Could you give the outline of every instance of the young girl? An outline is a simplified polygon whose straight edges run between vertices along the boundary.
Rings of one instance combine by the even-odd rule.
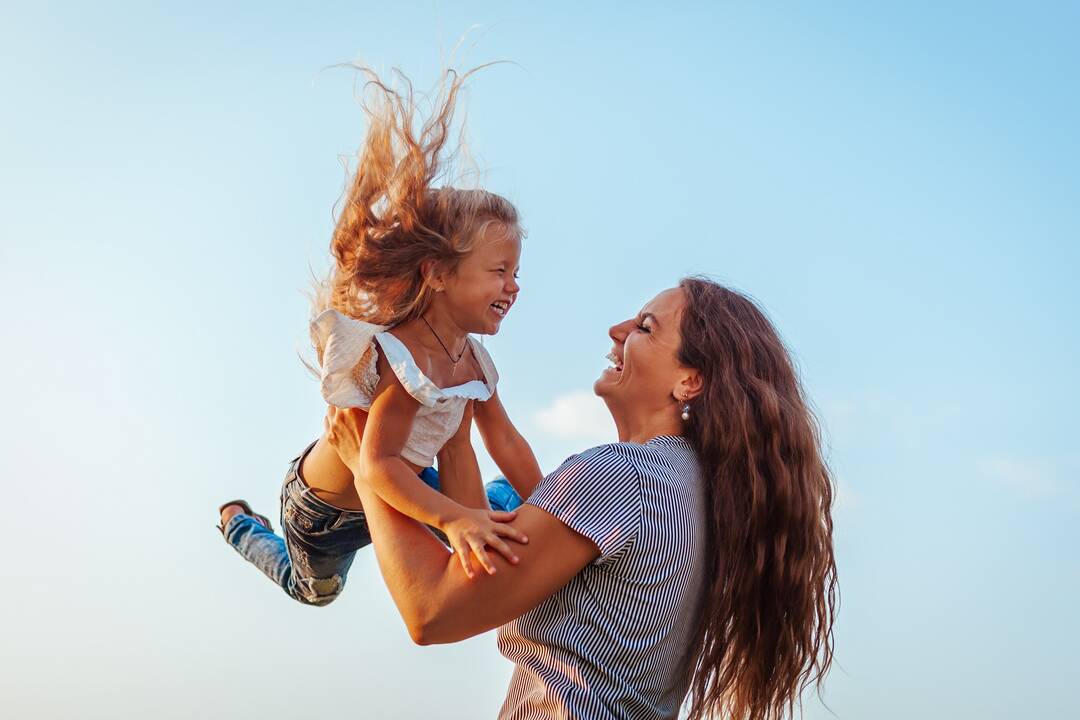
[[[432,186],[441,173],[457,95],[468,74],[445,73],[429,119],[416,128],[418,114],[412,93],[393,90],[366,70],[375,102],[363,105],[371,124],[330,245],[336,265],[316,296],[311,332],[318,358],[322,395],[330,405],[367,410],[362,442],[363,472],[380,497],[397,510],[442,532],[471,578],[475,561],[490,573],[496,572],[486,545],[516,563],[516,555],[503,539],[528,540],[507,524],[514,513],[490,510],[474,455],[468,443],[445,444],[458,431],[466,411],[475,419],[488,452],[516,489],[523,491],[538,483],[541,473],[532,451],[510,421],[496,393],[498,375],[487,351],[469,334],[495,334],[517,298],[522,233],[514,205],[491,192]],[[356,551],[371,542],[353,476],[324,436],[305,449],[288,467],[281,493],[282,536],[275,535],[267,518],[257,514],[241,499],[221,506],[221,530],[228,543],[299,602],[322,606],[339,595]],[[441,478],[431,466],[436,459],[470,470]]]

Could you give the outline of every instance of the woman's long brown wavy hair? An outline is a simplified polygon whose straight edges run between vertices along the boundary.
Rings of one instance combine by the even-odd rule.
[[[685,434],[697,451],[706,490],[707,539],[705,587],[689,663],[693,673],[688,701],[690,720],[714,717],[737,720],[773,720],[791,716],[804,688],[813,681],[819,689],[832,661],[836,590],[836,570],[832,539],[833,482],[822,456],[820,432],[806,401],[788,351],[766,315],[749,299],[706,278],[690,277],[679,282],[687,300],[681,323],[680,363],[701,372],[704,391],[692,401]]]
[[[454,112],[464,81],[481,67],[462,73],[445,69],[434,92],[419,99],[430,108],[425,118],[409,80],[400,72],[393,73],[399,89],[384,81],[370,68],[359,66],[357,70],[365,80],[362,104],[369,125],[355,172],[350,179],[330,244],[335,263],[327,278],[318,283],[313,303],[315,314],[330,307],[354,318],[381,325],[395,325],[423,315],[429,305],[433,291],[427,284],[421,267],[427,260],[449,272],[470,252],[489,224],[497,223],[503,232],[522,238],[516,208],[503,197],[484,190],[433,186],[447,176],[455,154],[449,149]],[[314,337],[320,361],[323,349]]]

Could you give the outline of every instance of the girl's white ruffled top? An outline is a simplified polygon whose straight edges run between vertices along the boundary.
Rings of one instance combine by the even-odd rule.
[[[369,323],[350,318],[335,310],[325,310],[311,322],[311,335],[324,347],[320,374],[322,395],[329,404],[343,408],[354,407],[368,410],[371,406],[373,393],[378,382],[377,359],[380,349],[402,386],[421,404],[401,454],[405,460],[421,467],[431,467],[437,454],[458,429],[468,400],[486,401],[494,394],[498,380],[496,368],[485,348],[470,335],[468,341],[483,372],[484,380],[473,380],[458,386],[441,388],[423,374],[406,346],[388,331],[388,327]]]

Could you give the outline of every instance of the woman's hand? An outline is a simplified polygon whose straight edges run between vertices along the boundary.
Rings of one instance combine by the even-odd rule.
[[[362,476],[359,471],[361,439],[363,432],[363,424],[362,411],[355,408],[343,409],[328,405],[328,410],[324,420],[324,431],[327,440],[337,452],[342,461],[353,473],[355,478]]]
[[[496,568],[487,551],[488,547],[497,551],[505,557],[508,562],[515,564],[520,560],[502,538],[506,537],[523,544],[528,542],[528,538],[522,532],[506,524],[516,518],[516,512],[507,512],[462,508],[462,512],[456,517],[445,523],[441,528],[458,557],[467,576],[471,578],[475,576],[473,557],[491,575],[496,574]]]

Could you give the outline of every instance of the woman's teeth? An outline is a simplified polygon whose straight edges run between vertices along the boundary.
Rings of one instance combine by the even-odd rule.
[[[613,366],[616,371],[622,371],[622,365],[618,358],[614,354],[613,352],[610,352],[604,357],[611,362]]]

